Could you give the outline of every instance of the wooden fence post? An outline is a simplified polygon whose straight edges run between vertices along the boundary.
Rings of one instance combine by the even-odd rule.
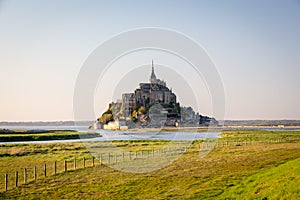
[[[26,184],[27,180],[27,170],[28,169],[24,168],[24,184]]]
[[[122,161],[124,161],[124,156],[125,158],[124,153],[124,152],[122,152]]]
[[[54,174],[56,174],[57,170],[57,165],[55,160],[54,162]]]
[[[76,170],[76,158],[74,158],[74,170]]]
[[[94,156],[92,156],[92,167],[94,167]]]
[[[67,170],[67,162],[68,161],[64,160],[64,172],[68,171]]]
[[[102,165],[102,155],[99,156],[100,165]]]
[[[47,176],[47,172],[46,163],[44,163],[44,176],[46,177]]]
[[[85,168],[85,156],[83,159],[83,168]]]
[[[34,175],[34,180],[36,180],[36,166],[34,166],[34,173],[33,171]]]
[[[5,191],[7,191],[8,187],[8,174],[5,174]]]
[[[15,174],[15,186],[18,187],[18,171],[16,171]]]
[[[110,153],[108,153],[108,164],[110,164]]]

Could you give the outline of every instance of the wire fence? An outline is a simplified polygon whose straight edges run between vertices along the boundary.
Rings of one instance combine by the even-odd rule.
[[[131,165],[136,161],[158,162],[163,159],[171,159],[176,157],[180,154],[187,152],[189,146],[174,146],[170,147],[157,149],[120,152],[103,152],[99,153],[95,156],[86,158],[75,158],[66,160],[51,162],[45,162],[29,167],[23,168],[13,172],[2,174],[4,181],[0,181],[0,191],[5,191],[16,188],[24,184],[27,184],[34,181],[57,174],[73,171],[80,169],[102,165],[111,165],[124,164]],[[237,147],[243,147],[251,145],[272,144],[287,142],[287,139],[274,138],[276,139],[264,140],[259,140],[255,139],[247,140],[240,139],[226,140],[208,140],[192,146],[200,151],[210,150],[214,148]],[[295,140],[289,140],[289,142],[299,142],[299,137]]]
[[[173,148],[168,148],[146,150],[123,152],[107,152],[101,153],[96,156],[88,158],[76,158],[60,161],[51,162],[47,162],[39,164],[33,166],[20,169],[14,172],[6,173],[4,175],[4,182],[0,181],[1,191],[6,191],[37,180],[57,174],[64,173],[70,171],[74,171],[80,169],[102,165],[114,165],[129,162],[134,162],[138,160],[148,160],[152,159],[157,158],[163,155],[166,156],[173,156],[177,155],[186,151],[187,147]]]
[[[95,161],[94,157],[90,158],[86,158],[76,159],[76,158],[69,160],[50,162],[35,165],[35,166],[23,168],[18,170],[13,173],[5,173],[4,176],[4,181],[1,185],[2,191],[7,191],[7,190],[15,188],[23,184],[26,184],[36,180],[57,174],[84,168],[89,167],[91,167],[95,165]]]

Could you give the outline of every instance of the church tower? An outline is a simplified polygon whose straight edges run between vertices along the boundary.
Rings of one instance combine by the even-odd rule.
[[[156,81],[156,76],[154,70],[153,59],[152,61],[152,72],[150,77],[150,81],[149,79],[150,83],[155,83]]]

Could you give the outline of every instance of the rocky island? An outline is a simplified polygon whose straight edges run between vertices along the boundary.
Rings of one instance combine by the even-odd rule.
[[[157,78],[156,77],[153,62],[152,60],[152,70],[148,83],[140,83],[138,88],[132,93],[122,93],[122,99],[115,102],[110,103],[107,110],[90,126],[90,129],[122,130],[125,130],[135,128],[149,128],[172,127],[192,127],[214,125],[218,125],[218,123],[215,119],[195,112],[192,107],[187,107],[181,106],[172,90],[168,88],[166,82]]]

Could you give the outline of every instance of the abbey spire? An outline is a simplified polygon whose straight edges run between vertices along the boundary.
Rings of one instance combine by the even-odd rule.
[[[154,67],[153,60],[152,61],[152,72],[150,77],[150,81],[149,79],[150,83],[152,83],[156,82],[156,76],[154,71]]]

